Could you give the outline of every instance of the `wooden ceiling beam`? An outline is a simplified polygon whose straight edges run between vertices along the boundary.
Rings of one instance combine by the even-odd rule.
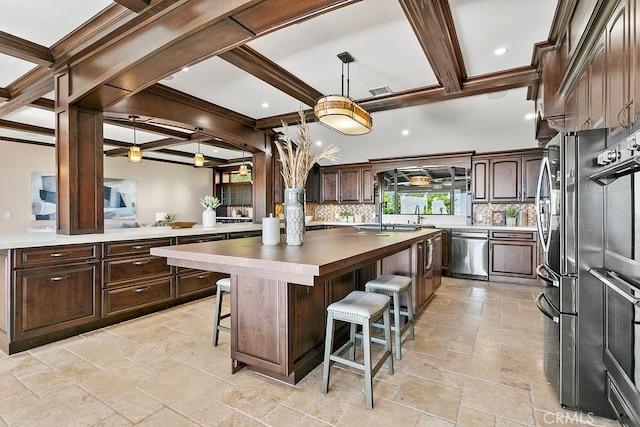
[[[5,88],[0,87],[0,98],[5,99],[9,99],[9,91]]]
[[[140,12],[149,6],[150,2],[150,0],[113,0],[125,7],[133,11],[134,12],[138,13]]]
[[[176,145],[185,143],[185,140],[172,138],[165,139],[139,144],[138,145],[141,149],[147,151],[158,150],[164,147]],[[125,154],[128,150],[128,146],[125,148],[121,148],[110,150],[107,155],[112,156]]]
[[[1,31],[0,32],[0,53],[4,54],[46,67],[52,66],[54,62],[54,58],[50,50],[46,47]]]
[[[52,73],[48,68],[42,66],[38,66],[29,72],[21,77],[6,88],[9,93],[9,100],[0,106],[0,118],[18,109],[27,105],[53,90],[54,84]]]
[[[77,56],[78,61],[72,61],[69,72],[76,83],[69,98],[70,103],[80,102],[86,107],[104,110],[125,98],[142,90],[183,67],[240,46],[261,34],[308,17],[350,1],[344,0],[237,0],[213,3],[209,0],[191,0],[183,2],[174,2],[166,0],[149,7],[125,25],[130,30],[109,37],[109,43],[101,41]]]
[[[143,121],[136,121],[135,126],[137,130],[141,130],[147,132],[165,136],[169,136],[182,142],[190,140],[192,135],[191,133],[168,128]],[[102,122],[121,127],[132,128],[132,122],[128,121],[105,117]]]
[[[23,123],[0,119],[0,128],[3,128],[12,130],[25,132],[39,134],[49,136],[55,136],[55,130],[50,128],[27,124]]]
[[[449,5],[447,0],[399,0],[401,6],[441,86],[448,92],[458,92],[462,89],[462,85],[467,77],[462,55]]]
[[[432,86],[414,89],[368,99],[358,100],[358,103],[370,113],[448,100],[528,86],[537,84],[539,77],[538,71],[532,67],[528,66],[495,73],[469,78],[459,92],[448,92],[441,86]],[[289,125],[296,125],[299,121],[299,116],[297,112],[284,114],[256,120],[256,129],[268,129],[281,127],[282,120]],[[305,114],[308,121],[316,121],[313,110],[306,110]]]
[[[318,98],[322,97],[323,94],[272,61],[246,45],[243,45],[222,53],[218,56],[233,65],[265,82],[305,104],[309,106],[314,106]]]

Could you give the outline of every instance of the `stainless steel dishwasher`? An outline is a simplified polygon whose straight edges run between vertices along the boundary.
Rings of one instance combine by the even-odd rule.
[[[488,280],[489,249],[488,240],[488,230],[459,230],[453,229],[451,233],[452,250],[451,259],[451,275],[457,277],[465,277],[477,279]]]

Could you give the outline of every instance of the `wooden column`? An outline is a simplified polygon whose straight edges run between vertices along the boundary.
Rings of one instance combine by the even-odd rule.
[[[56,197],[57,211],[57,233],[70,235],[100,233],[104,233],[103,192],[103,116],[102,111],[81,108],[74,104],[68,104],[70,81],[70,73],[66,69],[55,74],[55,85],[56,99],[55,104],[56,126],[56,159],[57,193]]]
[[[272,170],[274,162],[274,157],[271,150],[272,145],[270,136],[265,133],[265,152],[258,152],[253,154],[253,168],[252,172],[253,186],[253,203],[254,222],[261,222],[262,218],[267,216],[273,212],[275,216],[273,189],[273,174]]]

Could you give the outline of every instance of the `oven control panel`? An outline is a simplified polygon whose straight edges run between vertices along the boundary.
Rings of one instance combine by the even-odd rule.
[[[639,131],[612,145],[598,155],[596,160],[598,165],[604,166],[613,164],[624,161],[632,157],[640,154],[640,131]]]

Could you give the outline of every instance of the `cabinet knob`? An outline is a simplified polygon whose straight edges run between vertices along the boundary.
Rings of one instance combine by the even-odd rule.
[[[65,275],[67,276],[58,276],[52,277],[51,276],[50,281],[55,282],[61,281],[67,279],[71,277],[70,275]]]
[[[137,250],[149,248],[149,245],[136,245],[132,246],[132,249]]]
[[[150,289],[150,287],[141,287],[140,288],[136,288],[136,289],[132,291],[135,293],[141,293],[146,291]]]
[[[141,266],[149,263],[150,261],[151,260],[147,260],[143,261],[135,261],[134,260],[133,265]]]

